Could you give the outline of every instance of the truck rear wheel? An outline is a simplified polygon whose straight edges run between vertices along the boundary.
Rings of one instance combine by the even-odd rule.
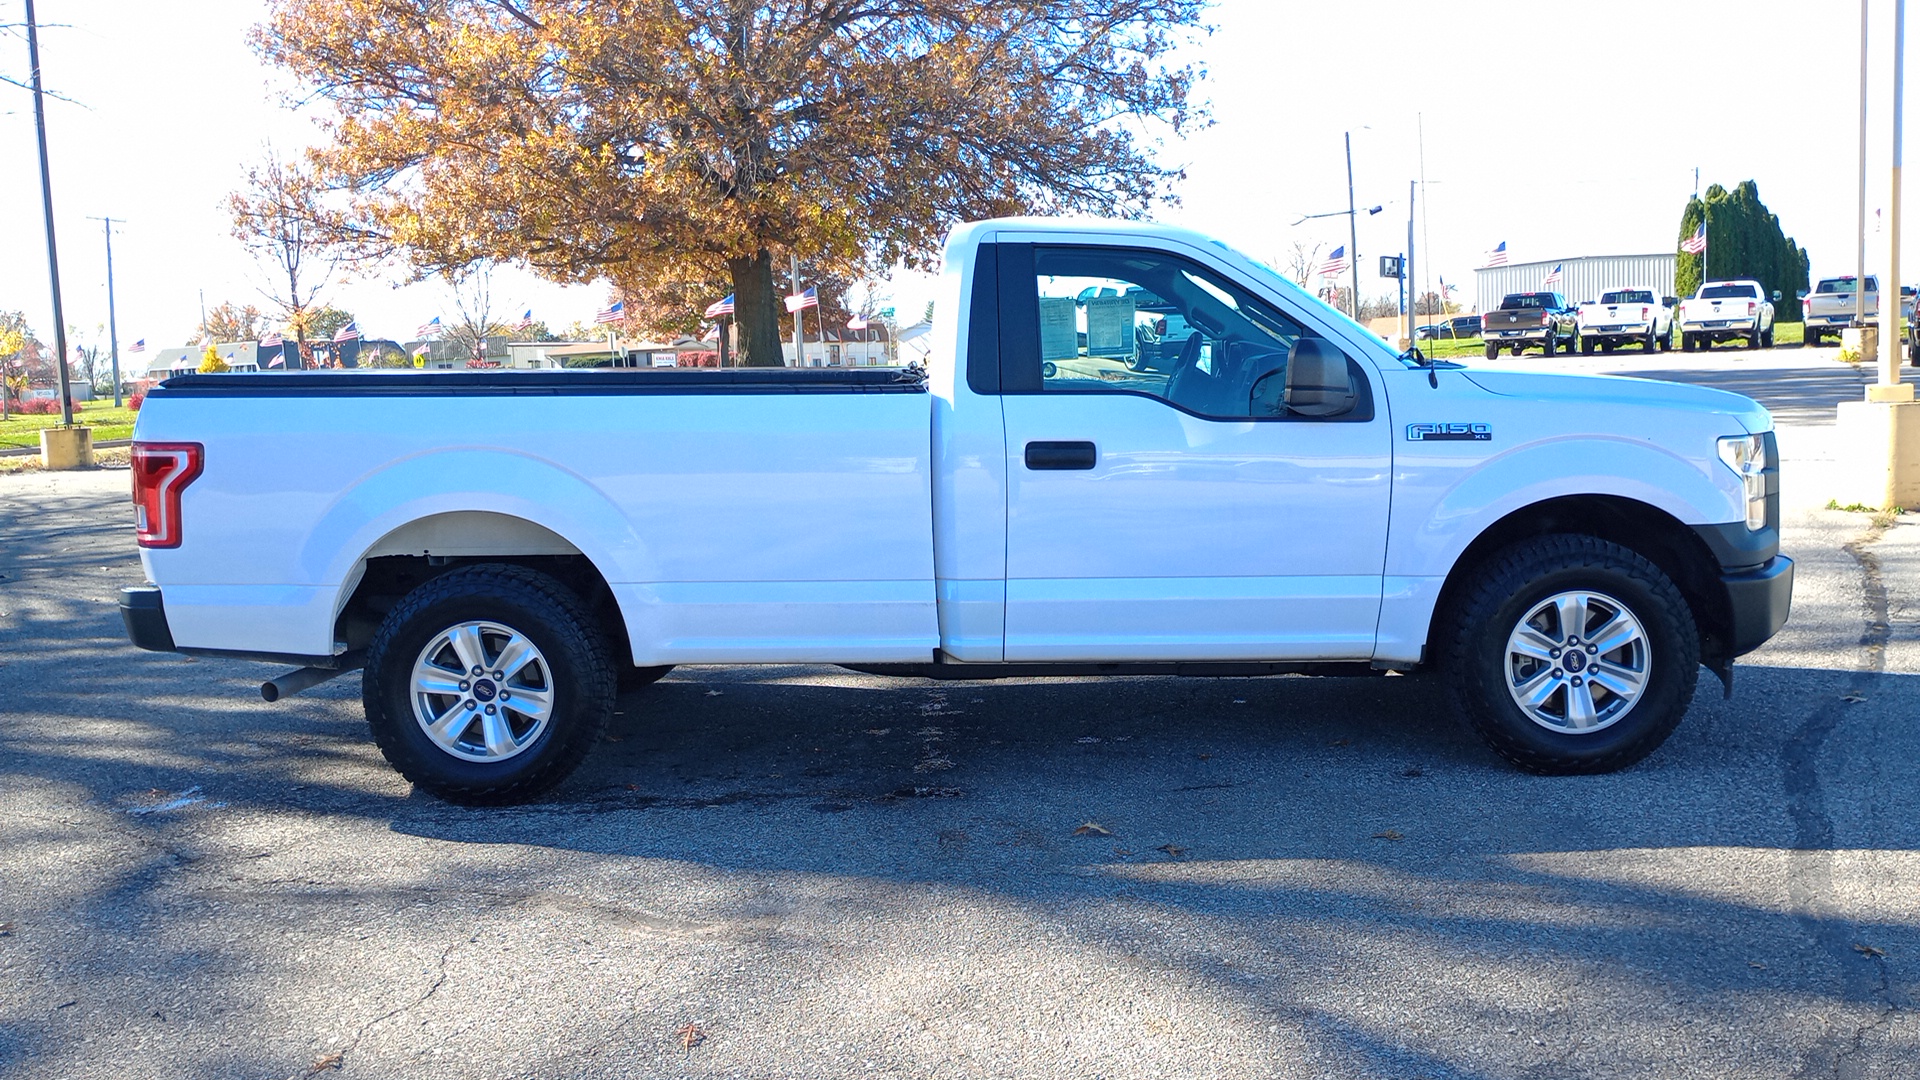
[[[1581,350],[1583,354],[1590,354],[1593,352],[1596,342],[1591,339],[1586,339],[1581,342]]]
[[[1695,339],[1693,334],[1689,333],[1683,332],[1681,336],[1683,352],[1691,352],[1695,350]]]
[[[614,702],[616,678],[604,638],[581,599],[550,576],[512,564],[478,564],[457,569],[420,585],[389,612],[369,646],[362,701],[377,744],[392,765],[417,786],[448,801],[470,806],[526,800],[555,786],[573,772],[600,737]]]
[[[1556,343],[1554,335],[1550,328],[1543,339],[1543,350],[1545,355],[1550,356],[1554,355],[1556,350]]]
[[[1762,347],[1764,336],[1759,327],[1757,319],[1754,328],[1747,336],[1748,340],[1748,348],[1757,350]]]
[[[1495,359],[1498,355],[1499,351],[1499,345],[1492,343],[1487,343],[1485,346],[1485,357],[1489,360]]]
[[[1520,542],[1493,557],[1458,596],[1446,666],[1460,710],[1493,751],[1525,770],[1546,775],[1611,772],[1639,761],[1667,740],[1689,706],[1698,676],[1699,642],[1691,611],[1674,583],[1652,563],[1623,546],[1586,536],[1557,533]]]

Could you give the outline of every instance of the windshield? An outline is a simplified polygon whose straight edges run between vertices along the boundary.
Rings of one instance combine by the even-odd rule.
[[[1700,298],[1707,299],[1749,299],[1758,297],[1757,289],[1750,285],[1714,285],[1703,288],[1700,293]]]
[[[1371,339],[1396,357],[1408,367],[1418,367],[1417,363],[1388,344],[1385,339],[1366,326],[1356,321],[1336,306],[1314,296],[1305,288],[1266,264],[1245,254],[1214,238],[1211,244],[1236,256],[1250,266],[1272,289],[1305,305],[1310,303],[1319,317]]]
[[[1841,294],[1850,295],[1856,292],[1856,279],[1852,276],[1840,278],[1824,279],[1820,281],[1816,288],[1816,292],[1822,294]],[[1877,292],[1877,280],[1870,275],[1867,279],[1867,292]]]
[[[1653,292],[1646,290],[1616,290],[1602,294],[1600,302],[1607,305],[1630,304],[1651,304],[1655,302]]]

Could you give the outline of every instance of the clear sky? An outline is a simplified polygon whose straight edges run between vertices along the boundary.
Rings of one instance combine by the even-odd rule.
[[[1504,239],[1515,262],[1590,254],[1670,251],[1697,166],[1702,187],[1753,179],[1786,231],[1811,251],[1815,275],[1852,270],[1856,205],[1858,7],[1850,0],[1614,1],[1604,5],[1478,0],[1347,0],[1343,4],[1221,0],[1210,13],[1217,30],[1190,51],[1211,73],[1200,92],[1213,103],[1216,126],[1164,148],[1164,159],[1188,167],[1181,204],[1160,213],[1283,267],[1293,242],[1343,244],[1343,217],[1291,225],[1298,217],[1346,207],[1342,132],[1352,130],[1357,202],[1385,210],[1361,223],[1362,290],[1386,292],[1372,260],[1404,248],[1409,180],[1427,179],[1416,235],[1422,270],[1466,286],[1489,248]],[[78,103],[50,102],[48,122],[67,319],[90,336],[107,312],[101,214],[127,219],[113,244],[121,344],[180,345],[197,325],[200,301],[258,301],[259,273],[230,234],[222,203],[267,141],[291,150],[311,138],[310,120],[283,107],[284,78],[262,67],[244,37],[267,13],[261,0],[39,0],[42,54],[47,85]],[[0,309],[20,308],[48,341],[51,325],[29,95],[0,84]],[[355,312],[369,336],[405,336],[421,321],[452,308],[443,285],[354,280],[324,298]],[[1891,0],[1875,0],[1869,206],[1885,206],[1890,132]],[[526,308],[557,328],[590,316],[606,294],[507,274],[494,285],[498,310]],[[0,75],[27,75],[25,40],[0,37]],[[892,284],[904,315],[925,300],[925,282],[903,276]],[[1920,280],[1920,249],[1903,250],[1903,278]],[[22,0],[0,0],[0,24],[21,21]],[[1884,235],[1869,243],[1869,268],[1884,264]]]

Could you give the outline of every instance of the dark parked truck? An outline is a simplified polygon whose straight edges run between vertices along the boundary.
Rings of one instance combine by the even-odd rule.
[[[1486,357],[1493,360],[1503,348],[1518,356],[1525,348],[1538,346],[1548,355],[1553,355],[1563,342],[1570,352],[1577,344],[1576,314],[1561,294],[1549,292],[1533,292],[1507,295],[1498,309],[1486,314],[1482,323]]]

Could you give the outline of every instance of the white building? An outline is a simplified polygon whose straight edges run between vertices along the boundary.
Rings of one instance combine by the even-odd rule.
[[[1603,291],[1624,288],[1650,288],[1662,297],[1673,296],[1677,255],[1671,252],[1639,255],[1586,256],[1476,269],[1476,310],[1483,313],[1498,309],[1502,297],[1513,293],[1546,291],[1560,293],[1573,302],[1595,301]],[[1561,280],[1550,286],[1543,282],[1557,265],[1561,270]]]

